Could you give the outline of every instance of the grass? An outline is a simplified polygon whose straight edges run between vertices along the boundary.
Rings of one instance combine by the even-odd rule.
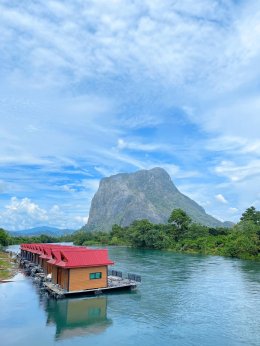
[[[0,281],[3,280],[11,279],[14,275],[14,261],[10,258],[9,254],[4,252],[0,251]]]

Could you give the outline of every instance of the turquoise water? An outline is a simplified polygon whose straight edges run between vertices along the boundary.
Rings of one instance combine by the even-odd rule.
[[[116,261],[115,269],[142,275],[142,283],[137,292],[105,295],[92,298],[68,299],[59,301],[49,300],[40,294],[30,278],[18,274],[13,282],[0,285],[0,344],[4,346],[13,345],[35,345],[39,346],[58,345],[92,346],[121,345],[184,345],[215,346],[260,345],[260,263],[209,256],[186,255],[160,251],[138,250],[111,246],[109,250],[111,259]]]

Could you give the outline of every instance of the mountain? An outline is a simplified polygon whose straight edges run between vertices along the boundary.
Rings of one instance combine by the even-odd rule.
[[[222,222],[207,214],[203,208],[194,201],[180,192],[173,183],[168,173],[163,168],[154,168],[150,170],[141,170],[131,174],[126,173],[114,175],[101,180],[98,190],[92,199],[88,223],[82,228],[86,230],[100,230],[107,231],[111,230],[113,224],[117,224],[123,226],[127,226],[137,219],[147,219],[154,223],[166,223],[173,209],[178,208],[182,209],[196,222],[213,227],[224,226]]]
[[[18,231],[10,231],[9,233],[13,236],[35,236],[43,234],[54,236],[60,236],[73,233],[76,230],[66,229],[61,229],[53,227],[45,226],[40,226],[42,227],[37,227],[29,229],[26,229]]]

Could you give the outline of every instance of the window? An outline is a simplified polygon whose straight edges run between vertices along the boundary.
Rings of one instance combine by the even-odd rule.
[[[89,276],[90,280],[95,279],[101,279],[102,277],[102,273],[101,272],[97,272],[95,273],[90,273]]]

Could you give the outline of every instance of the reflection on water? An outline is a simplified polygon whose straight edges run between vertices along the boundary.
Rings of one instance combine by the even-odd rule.
[[[128,346],[173,346],[260,346],[260,262],[238,260],[213,256],[185,255],[162,251],[141,250],[118,247],[110,247],[110,255],[117,264],[116,269],[125,272],[136,272],[142,274],[142,283],[136,292],[128,292],[105,296],[77,298],[60,300],[46,300],[46,295],[41,295],[39,290],[30,277],[16,276],[12,282],[0,286],[0,346],[22,346],[26,345],[49,346],[57,345],[62,346],[84,346],[88,345],[101,346],[121,345]]]
[[[47,321],[47,325],[56,325],[56,332],[55,336],[57,340],[93,333],[99,333],[103,331],[113,322],[107,318],[107,297],[101,296],[103,297],[78,299],[52,300],[48,300],[46,303]]]

